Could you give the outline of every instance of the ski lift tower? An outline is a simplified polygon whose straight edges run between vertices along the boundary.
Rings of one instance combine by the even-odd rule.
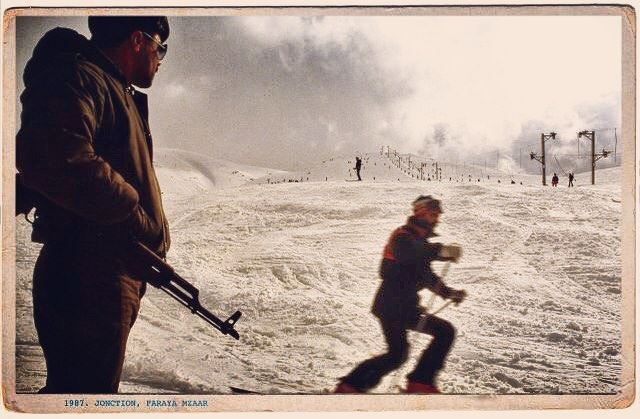
[[[603,149],[601,153],[595,153],[595,141],[596,137],[595,130],[590,131],[586,130],[578,132],[578,142],[583,136],[587,138],[586,139],[591,141],[591,154],[592,160],[591,165],[592,171],[591,181],[592,179],[592,185],[595,185],[595,171],[596,161],[604,157],[605,159],[610,153],[610,151]]]
[[[535,153],[531,151],[530,156],[531,160],[535,160],[541,163],[542,167],[542,182],[543,186],[546,186],[546,173],[545,150],[545,142],[551,139],[555,139],[557,134],[555,132],[551,132],[548,134],[541,133],[541,156],[539,156]]]

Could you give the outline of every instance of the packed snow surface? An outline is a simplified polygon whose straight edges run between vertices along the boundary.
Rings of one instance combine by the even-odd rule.
[[[176,271],[199,288],[203,305],[223,319],[238,309],[244,314],[236,326],[242,338],[237,341],[218,332],[159,290],[150,287],[129,341],[121,391],[132,393],[167,392],[221,394],[235,386],[265,393],[326,393],[359,362],[386,349],[380,327],[369,311],[379,280],[377,272],[383,247],[391,231],[405,222],[412,200],[420,194],[431,194],[443,200],[444,213],[437,228],[439,242],[459,243],[465,251],[459,263],[450,265],[445,280],[452,287],[466,289],[470,297],[458,307],[449,306],[439,314],[457,326],[457,340],[439,380],[442,392],[474,394],[576,394],[615,393],[620,389],[621,209],[619,168],[597,171],[597,185],[591,187],[589,174],[578,174],[575,188],[567,188],[564,176],[558,188],[542,187],[539,176],[494,172],[478,167],[442,165],[441,181],[435,181],[433,166],[428,174],[379,154],[364,155],[363,182],[355,182],[354,157],[338,156],[296,173],[240,165],[176,150],[160,150],[155,155],[173,242],[168,261]],[[33,392],[44,384],[45,370],[33,323],[30,293],[32,268],[40,246],[28,242],[28,224],[19,219],[17,235],[17,391]],[[373,393],[397,393],[430,337],[411,333],[411,357],[400,371],[388,375]],[[442,273],[445,264],[436,262],[433,270]],[[429,291],[423,291],[423,304],[431,299]],[[436,298],[434,309],[444,302]]]

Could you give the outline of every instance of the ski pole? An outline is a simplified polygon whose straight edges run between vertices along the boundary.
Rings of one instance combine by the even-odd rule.
[[[429,315],[435,315],[451,304],[454,301],[452,300],[448,300],[438,309],[432,313],[429,313]]]
[[[444,303],[441,307],[432,313],[428,313],[431,315],[434,315],[438,313],[444,309],[452,303],[454,303],[455,301],[452,299],[450,299]],[[465,293],[463,289],[464,294],[462,298],[463,300],[466,296],[466,291]],[[462,302],[462,300],[461,300],[457,302],[456,302],[456,306]]]
[[[444,280],[444,279],[448,273],[451,263],[451,261],[447,261],[444,266],[441,273],[440,277]]]
[[[431,310],[435,301],[436,294],[434,293],[432,293],[430,298],[427,304],[425,305],[424,310],[427,314]]]
[[[436,294],[432,293],[430,298],[428,302],[425,307],[426,314],[427,312],[428,314],[431,310],[435,301]],[[451,263],[451,261],[447,261],[444,266],[440,275],[441,279],[445,280],[444,279],[448,273]]]

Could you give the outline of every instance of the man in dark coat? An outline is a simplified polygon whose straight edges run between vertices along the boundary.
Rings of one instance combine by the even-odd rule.
[[[382,281],[374,300],[372,312],[380,321],[388,348],[386,353],[364,361],[346,376],[342,378],[336,389],[336,393],[358,393],[365,392],[376,386],[385,375],[398,368],[407,360],[409,347],[407,339],[407,330],[413,330],[434,336],[431,343],[423,353],[414,370],[407,376],[408,380],[407,393],[439,393],[435,383],[436,375],[442,367],[454,340],[455,330],[451,323],[436,316],[425,313],[419,302],[418,292],[426,287],[443,298],[453,300],[456,304],[462,302],[466,295],[465,290],[455,290],[449,287],[431,270],[430,262],[434,260],[457,262],[461,254],[461,247],[428,242],[429,238],[436,236],[433,230],[437,224],[442,211],[440,201],[429,196],[420,196],[413,203],[413,216],[408,219],[407,223],[393,232],[384,250],[380,271]]]
[[[362,161],[360,157],[356,157],[355,169],[357,174],[358,180],[359,181],[361,181],[360,171],[362,166]]]
[[[22,186],[38,195],[32,240],[43,243],[34,271],[33,286],[34,321],[47,366],[47,378],[42,393],[117,393],[129,332],[136,318],[145,287],[125,259],[127,246],[138,239],[164,258],[170,244],[168,225],[162,206],[160,190],[152,163],[152,141],[148,121],[147,97],[132,86],[149,88],[168,47],[163,42],[170,36],[167,17],[93,17],[89,18],[90,40],[69,29],[57,28],[47,33],[38,43],[24,73],[25,90],[22,95],[21,127],[16,138],[16,163]]]
[[[568,176],[569,178],[569,182],[568,187],[573,187],[574,185],[573,183],[574,179],[574,175],[571,171]]]

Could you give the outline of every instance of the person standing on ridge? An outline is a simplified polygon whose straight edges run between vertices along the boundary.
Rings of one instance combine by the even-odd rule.
[[[442,212],[440,201],[427,195],[418,197],[413,203],[413,214],[404,225],[394,231],[384,249],[380,270],[382,282],[373,301],[372,312],[379,319],[388,347],[387,352],[362,362],[339,382],[334,393],[364,393],[377,385],[385,375],[398,368],[408,359],[407,329],[431,335],[433,339],[422,355],[415,368],[408,376],[407,393],[439,394],[435,381],[436,375],[442,367],[455,338],[455,327],[448,321],[427,313],[419,304],[418,292],[426,287],[436,294],[457,304],[461,303],[467,295],[464,290],[456,290],[447,286],[431,269],[430,262],[434,260],[457,262],[463,252],[459,246],[430,243],[429,239],[435,236],[434,229]]]
[[[569,176],[569,182],[568,187],[572,187],[574,186],[573,182],[574,178],[574,176],[573,172],[570,172],[568,176]]]
[[[361,178],[360,172],[362,165],[362,161],[360,157],[356,156],[356,161],[355,166],[356,174],[357,172],[358,181],[359,181],[363,180]]]
[[[136,239],[164,258],[170,246],[168,225],[162,205],[160,188],[153,168],[152,143],[148,120],[147,96],[132,87],[149,88],[168,49],[165,42],[169,35],[168,18],[158,16],[90,16],[88,20],[91,40],[70,29],[56,28],[46,33],[36,46],[24,72],[25,89],[22,95],[21,127],[16,137],[16,161],[20,186],[38,195],[31,206],[19,206],[26,214],[35,205],[32,240],[43,244],[33,274],[33,297],[34,321],[47,368],[46,384],[39,393],[71,393],[84,394],[117,393],[129,334],[137,316],[146,286],[125,260],[129,247]]]

